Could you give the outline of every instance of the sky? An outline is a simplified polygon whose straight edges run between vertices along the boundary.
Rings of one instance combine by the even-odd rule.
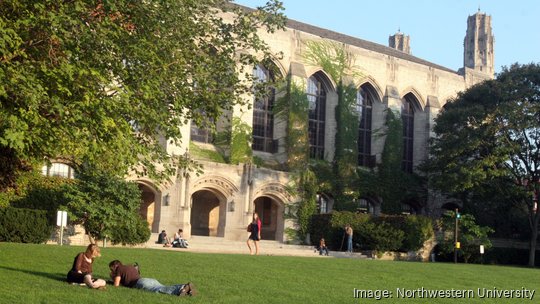
[[[509,66],[516,62],[523,64],[534,62],[540,64],[540,0],[534,0],[375,0],[281,0],[285,8],[284,14],[290,19],[306,23],[351,36],[388,46],[388,37],[399,31],[410,36],[410,46],[412,55],[456,71],[463,66],[463,41],[466,33],[467,17],[479,11],[492,16],[492,32],[495,38],[495,73],[501,72],[501,66]],[[264,5],[267,0],[234,0],[235,3],[253,8]]]

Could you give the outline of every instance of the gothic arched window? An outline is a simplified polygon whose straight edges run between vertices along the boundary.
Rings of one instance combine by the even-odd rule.
[[[403,149],[402,166],[402,170],[409,173],[413,173],[413,163],[414,123],[414,102],[415,98],[411,94],[407,94],[402,100],[401,113],[401,117],[403,125]]]
[[[361,87],[357,93],[357,108],[359,120],[358,135],[358,165],[361,166],[370,167],[373,165],[371,161],[371,144],[372,122],[372,113],[373,97],[368,90]]]
[[[308,128],[310,148],[310,157],[317,159],[324,159],[324,148],[325,126],[326,90],[319,77],[315,76],[311,76],[308,80],[307,94],[309,110],[309,124]]]
[[[272,111],[275,100],[275,88],[270,88],[268,92],[262,96],[255,96],[253,110],[253,138],[252,149],[257,151],[274,152],[275,150],[273,138],[274,120]],[[274,81],[274,76],[271,70],[265,68],[258,65],[253,70],[255,81],[264,82]]]

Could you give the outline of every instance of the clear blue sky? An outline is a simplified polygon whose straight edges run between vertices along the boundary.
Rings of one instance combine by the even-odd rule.
[[[540,63],[540,0],[382,0],[282,0],[285,8],[284,13],[288,18],[388,46],[388,37],[399,30],[410,37],[410,45],[412,55],[449,68],[456,71],[463,66],[463,40],[465,36],[467,17],[476,13],[478,9],[492,16],[492,28],[495,39],[495,71],[500,72],[502,66],[508,66],[516,62],[523,64],[532,62]],[[264,5],[267,0],[235,0],[236,3],[253,8]]]

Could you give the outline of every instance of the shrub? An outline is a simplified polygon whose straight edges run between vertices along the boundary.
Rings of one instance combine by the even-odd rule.
[[[425,242],[431,238],[434,235],[432,219],[424,216],[410,215],[406,216],[402,215],[383,215],[378,217],[373,217],[372,221],[376,223],[388,223],[394,228],[404,232],[404,237],[403,242],[399,250],[402,251],[416,251],[422,248]]]
[[[64,194],[72,223],[81,223],[89,234],[97,240],[107,239],[114,243],[135,244],[147,241],[150,236],[149,229],[139,214],[141,193],[137,185],[133,182],[129,182],[123,179],[92,168],[79,173],[77,183],[66,185]]]
[[[371,249],[381,251],[415,251],[421,249],[425,241],[433,236],[433,228],[431,219],[423,216],[384,215],[376,217],[366,214],[345,211],[339,212],[336,211],[330,214],[314,215],[311,220],[310,231],[312,239],[316,241],[322,237],[324,237],[329,248],[336,250],[340,250],[344,239],[344,228],[346,224],[350,224],[354,231],[353,239],[353,243],[357,244],[364,249]]]
[[[393,227],[390,224],[383,222],[379,224],[376,224],[372,222],[367,222],[362,225],[358,232],[360,241],[360,246],[378,251],[397,251],[402,245],[404,237],[404,232]]]
[[[20,208],[7,207],[5,208],[0,208],[0,241],[5,242],[34,243],[42,243],[49,239],[54,228],[49,219],[46,211],[40,210],[35,210]]]
[[[150,237],[151,233],[148,227],[148,222],[140,218],[134,218],[132,222],[123,222],[116,226],[112,232],[110,238],[114,244],[120,243],[124,245],[129,244],[138,244],[146,242]]]

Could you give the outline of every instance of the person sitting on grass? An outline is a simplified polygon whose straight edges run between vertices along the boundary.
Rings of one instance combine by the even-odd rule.
[[[74,259],[72,269],[68,272],[67,277],[67,282],[75,284],[84,284],[89,287],[95,289],[101,289],[105,288],[106,284],[105,280],[100,279],[96,279],[92,278],[92,265],[95,258],[101,256],[99,247],[95,244],[91,244],[87,246],[86,251],[78,254]]]
[[[151,278],[141,278],[139,271],[135,266],[129,265],[124,265],[118,260],[114,260],[109,263],[109,268],[111,272],[111,278],[115,287],[122,286],[140,289],[152,292],[182,296],[192,296],[196,295],[196,291],[192,283],[180,284],[165,286],[155,279]]]

